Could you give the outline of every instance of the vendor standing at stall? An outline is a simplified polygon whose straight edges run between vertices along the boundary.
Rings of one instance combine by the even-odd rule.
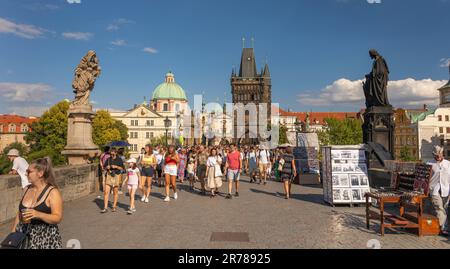
[[[430,182],[430,194],[432,201],[433,206],[440,223],[441,229],[441,235],[448,236],[449,234],[447,223],[447,213],[449,201],[450,185],[450,161],[444,159],[443,152],[443,148],[439,146],[435,146],[433,151],[434,161],[427,163],[432,166],[432,176]]]

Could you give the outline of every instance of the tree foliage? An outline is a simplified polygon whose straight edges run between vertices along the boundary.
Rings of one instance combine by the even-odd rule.
[[[286,125],[280,124],[279,127],[279,144],[284,144],[289,143],[287,135],[287,129]]]
[[[318,136],[321,146],[332,145],[354,145],[362,143],[363,139],[361,124],[360,120],[350,119],[339,120],[335,119],[326,119],[327,127],[325,130],[318,132]]]
[[[400,151],[400,154],[399,159],[402,161],[408,162],[415,161],[416,158],[412,155],[410,150],[407,146],[403,146]]]
[[[128,136],[128,130],[126,126],[120,121],[116,120],[112,118],[108,111],[102,110],[97,111],[96,115],[93,120],[93,140],[95,144],[101,147],[108,144],[113,141],[118,141],[127,140]]]
[[[166,144],[166,139],[164,135],[162,135],[164,136],[154,137],[149,140],[147,144],[151,145],[153,147],[157,147],[155,146],[161,145],[165,146]],[[168,143],[170,143],[170,139],[168,139]]]
[[[52,107],[42,115],[39,121],[32,123],[31,127],[32,131],[25,136],[25,139],[30,146],[30,153],[28,157],[31,160],[42,157],[47,156],[51,157],[54,165],[60,165],[66,163],[66,157],[60,153],[64,148],[66,144],[67,134],[67,124],[68,120],[67,113],[70,103],[66,101],[61,101]]]

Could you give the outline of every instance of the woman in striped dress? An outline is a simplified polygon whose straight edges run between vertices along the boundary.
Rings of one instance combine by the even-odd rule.
[[[282,168],[281,173],[281,179],[284,183],[284,187],[285,193],[286,194],[285,199],[289,199],[290,198],[291,190],[291,185],[294,178],[296,177],[297,173],[295,165],[295,159],[294,161],[293,151],[291,147],[285,148],[285,152],[281,157]]]

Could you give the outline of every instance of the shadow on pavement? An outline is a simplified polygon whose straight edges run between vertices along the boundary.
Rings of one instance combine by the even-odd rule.
[[[284,200],[284,193],[281,197],[278,193],[270,192],[265,191],[252,188],[250,188],[250,191],[255,192],[253,193],[264,194],[277,197],[278,198],[283,198]]]
[[[291,199],[293,199],[308,202],[322,205],[326,205],[326,204],[323,199],[323,194],[298,194],[292,193],[291,195]]]
[[[102,208],[103,210],[104,204],[104,200],[99,198],[97,198],[93,201],[101,211]],[[129,209],[129,205],[128,204],[124,204],[120,202],[118,202],[117,205],[117,207],[122,209],[127,210]],[[112,201],[109,201],[108,203],[108,207],[111,207],[112,205]]]

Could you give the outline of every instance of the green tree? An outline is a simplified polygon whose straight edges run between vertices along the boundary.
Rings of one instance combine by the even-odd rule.
[[[25,139],[30,146],[30,152],[28,157],[30,161],[40,157],[49,156],[55,165],[60,165],[66,163],[66,157],[60,153],[64,148],[66,144],[67,134],[67,122],[68,120],[67,113],[70,103],[67,101],[61,101],[52,107],[42,115],[38,122],[34,122],[31,126],[31,130],[25,137]]]
[[[94,143],[100,147],[108,144],[113,141],[122,141],[127,140],[128,136],[128,128],[120,121],[113,119],[109,113],[105,110],[97,111],[96,115],[93,120],[93,139]]]
[[[286,125],[282,124],[280,124],[279,127],[279,144],[284,144],[289,143],[287,136],[287,129]]]
[[[359,120],[351,119],[340,120],[334,119],[326,119],[327,127],[325,130],[318,132],[318,136],[321,146],[332,145],[350,145],[361,144],[363,139],[362,134],[361,122]]]
[[[164,135],[163,136],[155,137],[151,138],[148,142],[147,144],[151,145],[153,147],[157,147],[155,146],[161,145],[165,146],[166,144],[166,139]],[[168,141],[170,144],[170,137]]]
[[[402,161],[408,162],[415,161],[415,157],[412,155],[410,150],[407,146],[403,146],[401,149],[399,159]]]

